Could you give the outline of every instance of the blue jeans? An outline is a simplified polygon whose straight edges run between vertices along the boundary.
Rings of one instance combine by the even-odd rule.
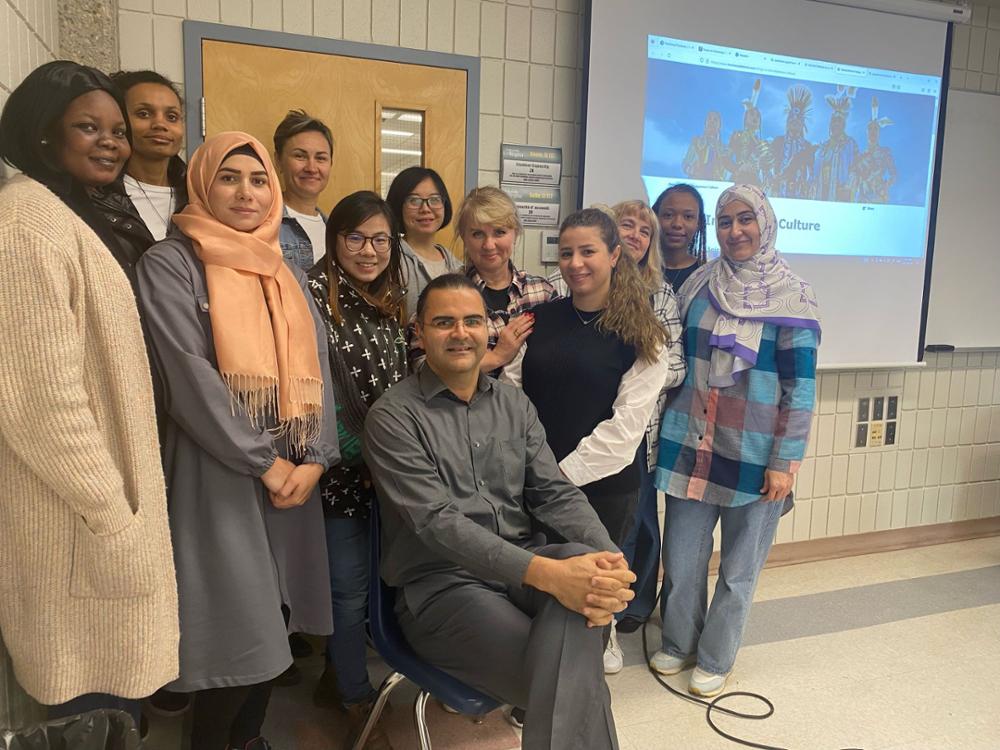
[[[667,496],[664,529],[663,555],[664,575],[661,611],[663,619],[662,650],[672,656],[683,658],[696,653],[698,667],[715,675],[730,673],[740,645],[757,581],[774,538],[784,503],[757,501],[741,507],[723,507],[697,501]],[[721,517],[721,556],[718,580],[711,606],[706,613],[708,565],[713,548],[713,529]]]
[[[647,620],[655,605],[658,571],[661,553],[661,543],[659,521],[657,510],[657,489],[653,480],[654,473],[643,470],[640,487],[636,517],[631,531],[621,547],[631,570],[636,574],[637,579],[632,588],[635,593],[635,597],[624,611],[615,616],[617,620],[627,617],[642,621]]]
[[[334,633],[327,638],[327,662],[334,667],[340,692],[346,705],[361,703],[372,697],[375,692],[368,677],[365,626],[367,615],[370,545],[369,519],[328,517],[325,519],[333,606]]]

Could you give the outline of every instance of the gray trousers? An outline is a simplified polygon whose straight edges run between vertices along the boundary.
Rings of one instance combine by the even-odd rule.
[[[399,623],[411,647],[423,659],[469,685],[501,701],[526,709],[522,746],[525,750],[618,750],[618,743],[603,666],[603,628],[588,628],[584,617],[563,607],[554,597],[527,586],[500,587],[483,582],[464,581],[435,595],[415,616],[403,603],[398,608]],[[581,544],[551,544],[534,550],[536,554],[561,559],[593,551]]]

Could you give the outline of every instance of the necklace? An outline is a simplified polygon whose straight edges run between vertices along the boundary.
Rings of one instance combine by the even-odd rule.
[[[168,218],[161,214],[155,203],[150,197],[144,187],[143,183],[137,179],[132,178],[140,190],[147,203],[153,210],[165,227],[169,226]],[[170,187],[170,197],[168,205],[168,216],[173,213],[171,212],[174,202],[174,188]]]
[[[577,317],[584,326],[588,326],[600,317],[604,311],[603,310],[587,313],[592,317],[585,318],[581,311],[573,305],[571,305]]]

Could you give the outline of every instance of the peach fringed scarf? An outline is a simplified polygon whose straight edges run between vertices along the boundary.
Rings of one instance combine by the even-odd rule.
[[[264,146],[249,134],[226,131],[210,138],[192,155],[187,172],[189,203],[173,222],[192,239],[196,253],[205,266],[210,317],[218,366],[236,405],[245,410],[253,425],[265,424],[268,416],[277,417],[277,435],[286,437],[291,448],[301,455],[307,444],[318,438],[322,415],[322,382],[314,323],[306,299],[296,278],[284,263],[278,240],[283,208],[277,175]],[[208,200],[208,191],[223,161],[233,149],[249,144],[265,167],[274,197],[263,223],[251,232],[241,232],[222,223],[212,212]]]

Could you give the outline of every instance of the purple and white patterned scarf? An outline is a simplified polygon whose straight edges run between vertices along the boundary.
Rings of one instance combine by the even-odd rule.
[[[777,221],[773,209],[762,190],[754,185],[735,185],[722,192],[716,207],[716,219],[723,208],[733,201],[742,201],[754,210],[760,231],[760,249],[755,255],[744,261],[732,261],[723,255],[705,264],[689,277],[678,292],[682,322],[686,317],[691,301],[707,283],[709,300],[719,314],[710,338],[712,349],[709,386],[726,387],[733,384],[738,374],[756,365],[764,322],[784,326],[812,328],[820,333],[820,322],[816,298],[811,285],[792,272],[775,247]]]

